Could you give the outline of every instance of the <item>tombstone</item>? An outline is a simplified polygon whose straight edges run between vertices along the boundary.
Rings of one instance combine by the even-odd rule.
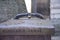
[[[29,13],[21,13],[19,14],[14,18],[5,22],[0,24],[0,40],[51,40],[51,35],[53,35],[55,31],[54,28],[54,26],[52,25],[50,20],[41,19],[44,18],[43,15],[42,15],[38,13],[30,13],[31,9],[30,11],[27,12]],[[34,8],[35,8],[35,7],[34,6]]]
[[[49,20],[44,20],[37,17],[38,18],[34,17],[31,18],[29,20],[28,17],[22,17],[19,19],[12,19],[0,24],[0,40],[51,40],[51,35],[55,34],[54,33],[54,26],[51,25],[51,21]]]

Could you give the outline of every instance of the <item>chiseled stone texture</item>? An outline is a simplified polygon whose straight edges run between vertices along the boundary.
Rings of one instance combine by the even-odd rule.
[[[23,0],[20,0],[20,2],[19,4],[18,2],[19,0],[0,0],[0,23],[12,18],[13,17],[17,14],[23,12],[21,13],[26,12],[25,4]]]

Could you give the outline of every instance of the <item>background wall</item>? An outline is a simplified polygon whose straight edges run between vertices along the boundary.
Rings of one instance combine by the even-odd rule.
[[[0,23],[12,18],[16,15],[16,14],[21,13],[27,12],[26,9],[25,5],[24,0],[0,0]]]
[[[58,35],[59,37],[60,33],[60,0],[50,0],[50,15],[52,22],[53,26],[54,24],[55,30],[55,35]]]

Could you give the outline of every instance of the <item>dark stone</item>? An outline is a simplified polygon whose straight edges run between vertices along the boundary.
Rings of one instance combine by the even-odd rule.
[[[4,36],[0,36],[0,40],[51,40],[51,36],[49,35],[24,35],[26,36],[22,35],[16,35],[10,36],[12,35],[8,35]]]

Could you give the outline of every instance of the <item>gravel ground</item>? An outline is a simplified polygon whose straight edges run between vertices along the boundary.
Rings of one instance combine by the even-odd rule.
[[[60,40],[60,36],[54,36],[50,39],[55,40]]]

